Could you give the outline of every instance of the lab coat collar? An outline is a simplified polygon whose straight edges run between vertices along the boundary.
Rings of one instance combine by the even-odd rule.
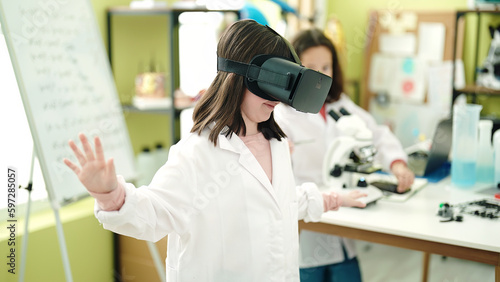
[[[245,169],[256,178],[269,193],[272,197],[276,204],[278,204],[275,192],[272,185],[263,169],[255,157],[241,139],[236,134],[232,134],[230,137],[226,137],[224,133],[219,134],[218,145],[221,149],[230,151],[240,155],[239,162],[242,166]],[[271,139],[270,142],[272,157],[272,165],[273,169],[272,176],[273,182],[277,179],[279,179],[279,167],[275,164],[278,160],[275,152],[279,149],[276,139]],[[225,130],[221,131],[225,133]]]

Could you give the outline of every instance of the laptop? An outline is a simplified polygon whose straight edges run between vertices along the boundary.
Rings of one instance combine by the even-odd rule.
[[[414,172],[416,176],[423,177],[427,177],[438,170],[440,168],[448,161],[452,143],[452,119],[444,119],[439,122],[437,126],[433,137],[430,143],[430,147],[428,150],[425,146],[410,148],[406,150],[408,154],[408,167]]]
[[[411,188],[402,194],[395,191],[397,186],[397,180],[394,175],[374,173],[367,176],[367,182],[383,191],[384,197],[381,199],[392,201],[405,201],[422,188],[429,182],[436,182],[449,175],[449,170],[441,169],[448,160],[449,154],[451,150],[452,136],[452,119],[444,119],[439,122],[437,126],[432,140],[420,143],[410,147],[405,150],[408,154],[408,167],[414,172],[416,177]]]

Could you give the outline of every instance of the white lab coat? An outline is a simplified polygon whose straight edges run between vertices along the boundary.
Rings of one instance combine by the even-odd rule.
[[[105,212],[96,207],[95,215],[105,228],[117,233],[144,240],[157,241],[168,234],[166,269],[168,282],[185,281],[299,281],[298,268],[298,220],[317,221],[323,212],[323,199],[313,182],[296,188],[292,172],[288,142],[274,139],[270,141],[272,157],[272,184],[256,159],[240,138],[233,134],[230,139],[221,134],[216,147],[208,139],[208,131],[204,131],[200,136],[192,133],[171,148],[168,161],[155,175],[150,185],[136,188],[131,184],[126,184],[126,201],[119,211]]]
[[[296,183],[313,182],[321,186],[323,185],[322,170],[323,159],[331,142],[338,136],[342,136],[342,132],[337,128],[335,120],[327,114],[329,110],[333,109],[337,112],[343,107],[352,114],[356,114],[364,120],[367,126],[373,133],[373,142],[378,151],[375,160],[382,165],[385,170],[389,170],[391,162],[398,159],[407,161],[407,157],[399,141],[392,133],[388,127],[383,125],[378,125],[372,116],[354,103],[343,93],[339,101],[328,104],[326,110],[327,118],[326,122],[320,114],[303,113],[283,104],[278,105],[273,112],[276,121],[294,145],[294,150],[291,157]],[[300,267],[306,268],[342,262],[345,258],[340,243],[343,241],[348,257],[352,258],[356,255],[354,241],[350,239],[308,231],[302,231],[300,235]]]

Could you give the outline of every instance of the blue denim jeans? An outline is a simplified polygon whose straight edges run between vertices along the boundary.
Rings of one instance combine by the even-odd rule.
[[[348,259],[348,258],[346,253],[344,249],[344,255],[346,259],[342,262],[334,264],[316,267],[306,268],[300,268],[300,281],[303,282],[362,282],[361,273],[359,265],[357,258]]]

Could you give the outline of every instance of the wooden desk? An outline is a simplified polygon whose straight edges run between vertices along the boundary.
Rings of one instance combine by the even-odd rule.
[[[437,215],[440,203],[458,204],[470,201],[492,198],[491,193],[487,194],[485,187],[478,187],[468,190],[460,189],[452,186],[448,178],[437,184],[429,184],[405,202],[392,202],[380,200],[375,204],[364,209],[344,208],[337,212],[329,212],[324,214],[321,221],[316,223],[299,222],[299,228],[351,238],[425,252],[424,259],[424,268],[422,281],[427,281],[429,253],[459,258],[489,264],[495,266],[495,281],[500,282],[500,219],[491,219],[465,214],[463,222],[439,222],[442,218]]]

